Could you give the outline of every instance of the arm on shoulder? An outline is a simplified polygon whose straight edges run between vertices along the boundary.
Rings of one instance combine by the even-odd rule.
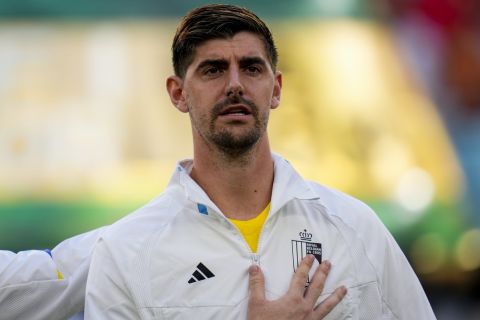
[[[98,238],[105,228],[100,228],[95,230],[70,238],[57,245],[52,251],[32,250],[15,253],[8,251],[0,251],[0,310],[1,308],[0,320],[5,319],[65,319],[83,309],[86,281],[88,273],[91,253]]]

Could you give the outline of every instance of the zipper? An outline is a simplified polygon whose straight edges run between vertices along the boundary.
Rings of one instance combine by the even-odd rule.
[[[223,214],[216,211],[216,210],[211,209],[216,214],[218,219],[220,219],[222,224],[226,224],[227,228],[229,228],[234,233],[236,237],[240,238],[240,240],[243,244],[246,249],[249,253],[252,261],[252,264],[259,265],[259,261],[260,259],[259,254],[261,245],[265,226],[270,217],[270,211],[269,215],[262,226],[257,244],[257,248],[256,252],[252,252],[251,248],[242,234],[235,224],[234,224],[227,218]]]
[[[259,257],[257,253],[251,253],[252,264],[259,266]]]

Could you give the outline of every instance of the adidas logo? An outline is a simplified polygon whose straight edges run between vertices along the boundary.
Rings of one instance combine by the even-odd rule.
[[[188,282],[189,284],[204,280],[207,278],[211,278],[215,276],[204,264],[200,262],[197,266],[196,268],[197,268],[193,273],[191,278],[190,278]]]

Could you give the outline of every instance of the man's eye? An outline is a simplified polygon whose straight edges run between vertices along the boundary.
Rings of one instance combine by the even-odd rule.
[[[261,72],[261,69],[259,67],[255,66],[248,66],[246,69],[247,72],[251,74],[257,74]]]
[[[207,75],[214,75],[219,73],[220,71],[221,70],[217,67],[210,67],[208,68],[203,72]]]

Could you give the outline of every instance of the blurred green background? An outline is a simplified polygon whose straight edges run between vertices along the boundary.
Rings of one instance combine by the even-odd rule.
[[[364,0],[303,0],[299,1],[227,1],[249,7],[269,23],[276,39],[284,81],[281,107],[272,113],[269,130],[274,150],[283,155],[305,176],[356,196],[371,205],[394,235],[420,277],[439,319],[479,319],[480,255],[480,54],[478,4],[474,1],[393,0],[387,1]],[[179,17],[205,1],[89,1],[25,0],[21,1],[0,1],[0,248],[13,251],[50,248],[65,238],[114,222],[160,193],[167,183],[176,161],[191,156],[191,136],[188,118],[172,108],[164,87],[164,80],[171,72],[169,48]]]

